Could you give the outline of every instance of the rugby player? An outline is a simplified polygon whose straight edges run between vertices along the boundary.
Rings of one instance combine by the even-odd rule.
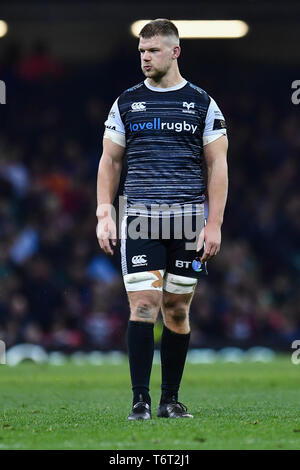
[[[164,325],[161,341],[161,366],[162,372],[161,395],[157,416],[168,418],[194,418],[178,399],[178,393],[183,373],[190,336],[189,309],[197,281],[202,276],[207,274],[206,263],[219,252],[221,241],[221,228],[227,196],[227,152],[228,144],[224,117],[216,103],[204,90],[183,78],[179,72],[178,61],[181,52],[177,27],[167,19],[158,19],[147,23],[140,32],[138,48],[145,80],[122,93],[115,101],[107,118],[103,141],[103,152],[99,165],[97,184],[97,235],[100,246],[106,254],[112,255],[117,242],[116,224],[108,208],[112,205],[119,186],[122,163],[126,156],[128,166],[124,194],[128,200],[122,226],[121,256],[123,277],[129,300],[130,312],[127,333],[127,340],[133,399],[130,420],[151,418],[151,403],[149,384],[154,351],[153,328],[161,308]],[[184,210],[184,216],[191,218],[192,227],[196,226],[194,249],[187,249],[186,243],[192,237],[184,233],[179,239],[176,235],[175,222]],[[144,235],[139,238],[129,236],[129,226],[137,216],[136,207],[140,207],[138,215],[150,222],[140,231]],[[162,222],[168,217],[172,221],[169,238],[163,237],[161,232]],[[209,207],[208,216],[204,214],[205,193],[208,194]],[[164,206],[178,208],[171,213],[160,209]],[[158,223],[157,231],[153,231],[151,223],[155,219]]]

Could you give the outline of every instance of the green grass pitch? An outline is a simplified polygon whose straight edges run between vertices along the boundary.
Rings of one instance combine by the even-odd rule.
[[[153,419],[148,421],[128,422],[127,417],[130,410],[131,400],[128,364],[95,366],[67,364],[60,366],[24,364],[14,367],[0,366],[0,449],[169,449],[300,449],[300,367],[291,363],[290,356],[285,356],[264,364],[246,362],[235,364],[219,362],[207,365],[187,364],[181,388],[180,399],[194,415],[194,419],[176,420],[156,418],[156,411],[159,398],[160,368],[155,364],[152,372],[151,387]]]

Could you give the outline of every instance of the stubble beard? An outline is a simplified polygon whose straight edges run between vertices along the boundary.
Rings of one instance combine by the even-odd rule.
[[[142,71],[146,78],[147,78],[151,79],[156,82],[162,79],[167,73],[169,69],[169,67],[164,67],[166,68],[162,70],[154,69],[152,65],[152,70],[148,72],[143,69],[143,67],[142,66]]]

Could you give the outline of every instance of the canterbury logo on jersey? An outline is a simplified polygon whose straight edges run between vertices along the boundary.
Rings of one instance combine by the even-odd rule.
[[[133,103],[132,103],[131,107],[133,111],[142,111],[146,110],[146,102],[135,102]]]
[[[147,265],[146,255],[137,255],[132,257],[132,264],[136,266]]]
[[[152,120],[131,124],[133,123],[129,123],[130,131],[134,132],[138,131],[157,130],[175,130],[175,132],[180,132],[185,131],[195,133],[197,129],[197,125],[190,124],[184,120],[183,122],[161,122],[161,118],[153,118]]]

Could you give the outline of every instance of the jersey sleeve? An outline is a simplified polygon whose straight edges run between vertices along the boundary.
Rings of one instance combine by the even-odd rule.
[[[203,133],[203,144],[204,146],[213,141],[217,139],[221,136],[227,134],[225,119],[220,109],[214,99],[210,97],[211,99],[206,116],[205,125]]]
[[[125,128],[120,114],[118,103],[118,99],[116,99],[110,111],[107,119],[105,122],[105,131],[103,137],[108,139],[124,147],[126,146],[125,132]]]

